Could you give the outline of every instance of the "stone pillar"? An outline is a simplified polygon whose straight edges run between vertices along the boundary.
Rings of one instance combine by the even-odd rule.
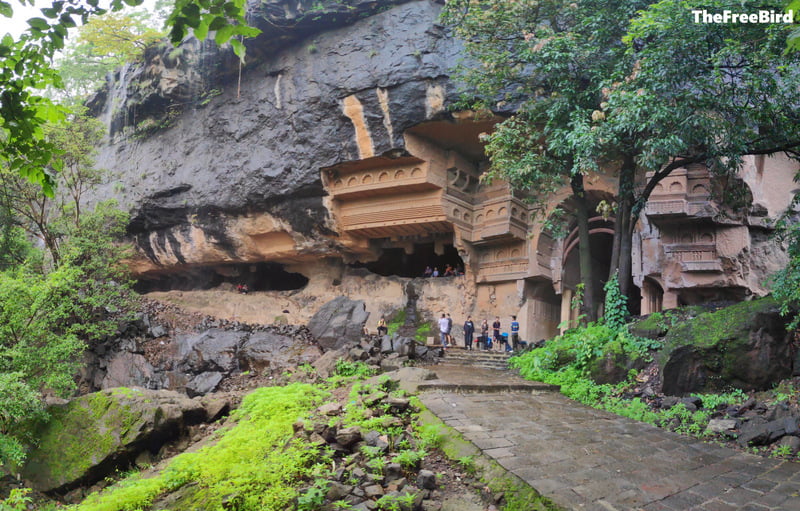
[[[662,304],[662,309],[670,309],[678,307],[678,294],[672,290],[668,290],[664,292]]]
[[[560,333],[563,333],[571,324],[571,312],[572,314],[571,304],[573,296],[573,290],[565,288],[562,293],[561,309],[560,320],[560,324],[565,325],[560,328]]]

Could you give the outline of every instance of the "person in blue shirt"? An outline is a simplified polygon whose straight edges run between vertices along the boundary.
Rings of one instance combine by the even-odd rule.
[[[510,326],[511,330],[511,339],[512,351],[517,351],[519,346],[519,333],[520,325],[517,320],[516,316],[512,316],[512,321]]]

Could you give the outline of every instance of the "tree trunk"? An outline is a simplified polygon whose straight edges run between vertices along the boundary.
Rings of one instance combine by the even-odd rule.
[[[635,162],[632,156],[626,156],[620,169],[619,178],[618,200],[616,216],[612,257],[609,273],[609,280],[617,273],[622,296],[629,296],[632,274],[632,262],[631,258],[632,246],[632,235],[635,222],[631,215],[635,201],[634,189],[636,170]]]
[[[590,243],[589,222],[589,208],[583,182],[583,177],[580,173],[571,177],[571,185],[576,206],[576,214],[579,242],[579,254],[580,276],[584,287],[582,310],[587,322],[593,322],[597,320],[597,310],[594,285],[594,276]]]

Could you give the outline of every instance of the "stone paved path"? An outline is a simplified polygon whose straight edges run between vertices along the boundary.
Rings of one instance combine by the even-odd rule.
[[[481,369],[442,365],[430,368],[440,377],[419,390],[423,403],[442,420],[502,465],[559,505],[567,509],[612,511],[617,510],[703,510],[707,511],[760,510],[800,511],[800,464],[750,455],[681,436],[655,427],[581,405],[555,392],[538,388],[518,390],[523,380],[508,373]]]

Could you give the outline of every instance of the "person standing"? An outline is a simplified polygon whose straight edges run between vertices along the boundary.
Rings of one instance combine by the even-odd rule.
[[[511,332],[511,345],[512,351],[517,351],[519,344],[519,335],[520,325],[518,321],[517,322],[517,317],[512,315],[512,321],[510,326]]]
[[[453,339],[452,334],[452,328],[453,322],[449,313],[448,313],[446,318],[447,320],[447,339],[448,345],[452,345],[455,346],[456,344]]]
[[[465,346],[467,350],[472,350],[473,337],[475,330],[475,326],[470,316],[468,316],[466,321],[463,327],[464,334]]]
[[[438,322],[440,333],[440,341],[443,348],[446,349],[447,345],[448,326],[448,322],[445,314],[443,313],[440,318]]]
[[[500,321],[499,316],[496,316],[494,321],[492,325],[493,333],[493,342],[497,347],[497,351],[503,352],[502,342],[501,331],[501,325]]]
[[[481,324],[481,336],[483,345],[483,349],[488,350],[490,346],[489,341],[489,326],[488,321],[485,317]]]

